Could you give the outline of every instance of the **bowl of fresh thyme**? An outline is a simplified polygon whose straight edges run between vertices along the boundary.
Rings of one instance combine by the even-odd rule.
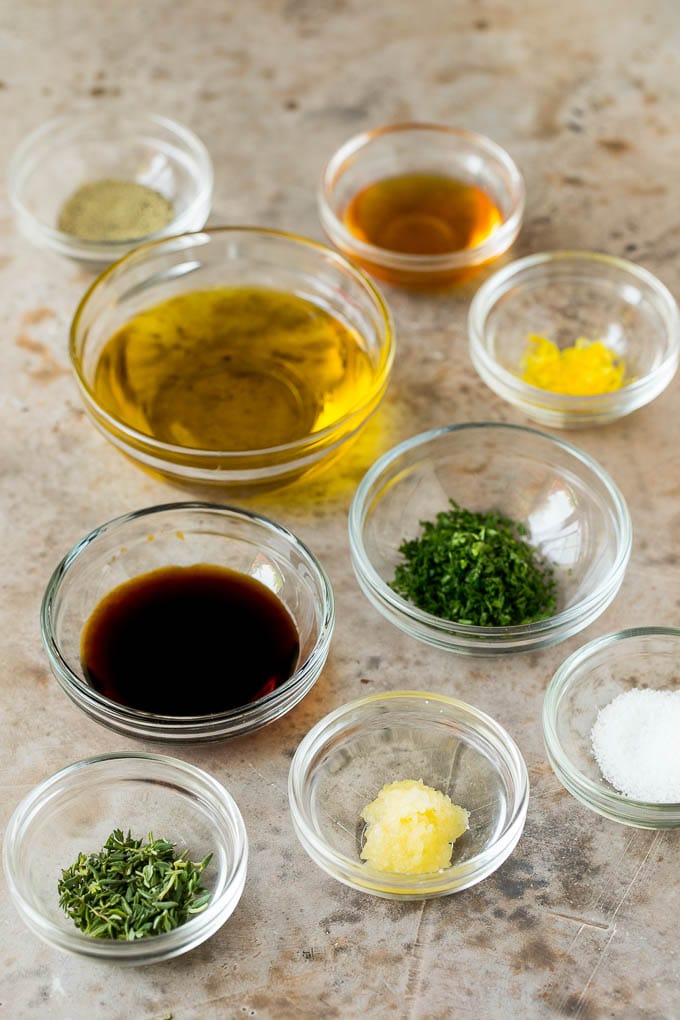
[[[168,757],[147,753],[116,753],[85,759],[68,766],[43,781],[20,802],[8,824],[4,840],[3,861],[8,888],[20,916],[32,932],[56,948],[97,960],[136,965],[158,962],[191,950],[215,933],[237,907],[245,882],[248,852],[245,828],[238,807],[226,789],[212,776],[190,764]]]
[[[388,620],[412,636],[437,647],[464,654],[485,655],[533,650],[562,641],[586,627],[604,611],[620,588],[631,551],[632,527],[627,505],[614,482],[595,460],[571,444],[530,428],[500,423],[467,423],[432,430],[409,439],[385,454],[370,468],[357,489],[348,518],[353,570],[366,597]]]

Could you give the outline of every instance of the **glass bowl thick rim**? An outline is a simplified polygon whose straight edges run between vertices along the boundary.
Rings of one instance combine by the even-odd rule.
[[[598,252],[565,249],[533,254],[514,261],[498,270],[482,284],[473,297],[468,314],[468,330],[471,358],[480,375],[502,396],[520,404],[540,405],[565,414],[587,411],[594,416],[605,415],[623,403],[636,407],[645,402],[649,392],[655,395],[668,384],[677,367],[680,354],[680,315],[676,301],[667,287],[649,271],[628,260]],[[558,394],[527,383],[502,366],[489,354],[484,340],[487,321],[496,306],[511,290],[520,276],[528,277],[534,270],[561,271],[566,265],[605,266],[621,274],[622,279],[633,279],[647,294],[664,321],[669,348],[662,362],[651,372],[610,393],[586,396]]]
[[[323,566],[307,546],[283,525],[252,511],[223,504],[193,501],[155,505],[119,516],[97,527],[74,545],[55,568],[44,593],[40,613],[41,637],[52,669],[60,685],[75,703],[100,721],[118,728],[123,725],[128,733],[153,739],[192,740],[219,739],[252,731],[278,718],[296,704],[313,685],[326,660],[335,622],[334,596],[330,580]],[[256,701],[242,707],[202,716],[170,716],[139,711],[110,700],[84,683],[71,669],[62,655],[52,629],[52,605],[73,563],[97,539],[141,519],[152,519],[167,512],[188,512],[212,514],[249,521],[282,539],[302,556],[322,591],[322,617],[315,645],[307,659],[298,665],[294,673],[285,684]]]
[[[623,496],[611,476],[587,453],[567,441],[530,427],[500,422],[467,422],[432,429],[404,441],[387,452],[373,464],[359,484],[351,505],[348,519],[350,547],[355,567],[379,600],[401,617],[453,641],[457,638],[478,639],[506,639],[509,645],[516,639],[532,636],[537,638],[560,630],[587,616],[606,600],[613,586],[618,587],[629,558],[632,546],[632,522]],[[527,624],[505,627],[483,627],[459,624],[436,617],[419,609],[393,592],[370,563],[363,540],[363,525],[369,508],[367,502],[374,484],[401,455],[447,435],[463,432],[469,430],[489,430],[523,434],[538,438],[561,448],[599,477],[607,489],[620,529],[616,559],[608,575],[591,594],[576,604],[546,619]]]
[[[22,175],[24,165],[36,145],[70,125],[87,127],[105,122],[108,116],[117,116],[111,109],[107,114],[94,111],[89,113],[66,113],[50,119],[38,127],[22,140],[10,160],[7,173],[7,184],[10,200],[17,215],[30,224],[36,236],[40,236],[53,250],[71,257],[98,262],[117,260],[141,243],[143,239],[131,239],[123,241],[90,241],[78,238],[51,226],[35,215],[18,197],[17,181]],[[146,235],[143,241],[147,243],[164,239],[191,228],[198,213],[210,203],[214,181],[212,161],[207,148],[197,135],[184,125],[170,118],[152,113],[128,111],[123,114],[132,123],[160,127],[172,134],[192,156],[197,168],[197,193],[184,211],[159,231]]]
[[[169,457],[189,457],[208,466],[212,461],[228,462],[225,470],[238,469],[240,463],[263,457],[308,453],[314,460],[313,451],[326,446],[348,421],[363,413],[387,385],[395,354],[395,331],[391,313],[379,290],[362,270],[340,253],[321,243],[290,232],[254,226],[231,225],[175,234],[140,244],[109,266],[91,284],[79,302],[70,327],[69,356],[79,386],[86,400],[110,429],[136,444],[154,452],[163,460]],[[171,252],[209,244],[212,238],[234,236],[238,234],[255,235],[294,244],[319,253],[366,290],[375,305],[384,334],[380,367],[364,400],[326,427],[303,438],[273,447],[239,451],[209,450],[166,443],[131,427],[102,408],[84,376],[77,347],[80,322],[88,303],[97,290],[108,282],[109,277],[131,262],[143,261],[145,256],[165,247]]]
[[[429,122],[404,122],[362,132],[349,139],[335,152],[324,166],[317,192],[317,201],[322,225],[328,237],[344,251],[364,261],[388,268],[427,273],[464,268],[484,263],[505,251],[517,236],[522,222],[526,201],[524,180],[516,164],[507,151],[487,136],[464,129]],[[456,141],[460,147],[476,151],[478,155],[499,163],[509,175],[513,202],[510,214],[482,243],[471,248],[437,255],[410,255],[381,248],[361,240],[351,233],[334,212],[328,197],[345,166],[360,158],[361,151],[376,139],[386,135],[405,132],[437,133]]]
[[[291,763],[288,781],[288,796],[293,823],[300,842],[311,858],[327,873],[358,890],[391,898],[417,899],[444,895],[467,888],[491,874],[513,850],[524,827],[529,797],[529,779],[525,761],[517,745],[505,728],[489,715],[466,702],[444,695],[415,690],[396,690],[363,697],[344,704],[318,721],[300,742]],[[446,712],[451,720],[465,716],[481,729],[492,734],[503,753],[514,783],[514,798],[509,819],[492,844],[462,863],[439,873],[424,875],[400,875],[381,872],[331,849],[308,821],[304,805],[304,791],[313,759],[322,749],[326,740],[342,730],[345,719],[354,716],[357,711],[398,703],[406,705],[413,701],[438,706],[440,714]]]
[[[201,943],[222,925],[233,911],[240,898],[246,875],[248,855],[248,839],[242,816],[236,803],[226,788],[207,772],[185,761],[155,753],[130,751],[108,753],[82,759],[66,766],[39,783],[17,805],[7,825],[3,849],[3,864],[9,890],[20,914],[34,933],[61,950],[94,958],[122,963],[150,963],[177,955]],[[73,925],[73,932],[63,929],[49,920],[26,899],[16,879],[16,859],[25,828],[55,796],[59,796],[63,785],[83,770],[120,761],[150,762],[168,772],[168,781],[176,786],[193,783],[199,786],[202,798],[228,820],[236,835],[233,851],[234,861],[231,875],[218,897],[211,900],[205,910],[171,931],[133,942],[95,938],[83,934]]]
[[[595,812],[621,823],[648,828],[680,828],[680,803],[654,803],[636,800],[619,793],[612,787],[588,778],[573,763],[564,750],[557,733],[557,716],[562,699],[567,692],[577,671],[598,653],[628,639],[649,636],[665,636],[677,639],[680,651],[680,628],[657,626],[644,626],[625,629],[600,636],[579,648],[563,661],[554,674],[545,691],[542,714],[543,735],[548,760],[559,781],[575,798]]]

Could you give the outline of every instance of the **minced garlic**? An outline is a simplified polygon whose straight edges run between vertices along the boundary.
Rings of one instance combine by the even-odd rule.
[[[376,798],[363,809],[360,816],[366,821],[365,842],[361,854],[361,858],[378,870],[399,874],[426,874],[447,868],[451,865],[452,843],[468,829],[469,816],[465,809],[453,803],[448,796],[418,780],[402,780],[384,786]]]
[[[552,341],[538,334],[531,334],[528,338],[528,346],[520,365],[523,381],[542,389],[561,394],[577,396],[599,395],[619,390],[624,384],[625,362],[601,341],[591,341],[582,337],[578,338],[572,346],[561,349]]]

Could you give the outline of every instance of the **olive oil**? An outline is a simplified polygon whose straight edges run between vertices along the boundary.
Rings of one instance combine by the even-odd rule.
[[[372,363],[359,334],[322,307],[297,295],[256,287],[238,287],[187,292],[136,314],[107,341],[96,364],[93,387],[96,399],[103,409],[129,427],[163,442],[186,448],[238,452],[272,448],[307,437],[338,421],[364,402],[375,378]]]
[[[415,173],[395,176],[373,182],[358,192],[349,203],[344,215],[345,226],[358,239],[379,248],[408,255],[423,256],[445,255],[479,246],[502,222],[502,214],[490,197],[479,187],[446,176],[426,173]]]
[[[299,636],[292,617],[278,596],[256,578],[217,565],[201,564],[187,567],[164,567],[136,577],[115,588],[97,605],[85,625],[81,639],[81,660],[87,681],[97,691],[112,701],[137,710],[165,716],[204,716],[240,707],[267,695],[287,681],[295,670],[299,655]]]

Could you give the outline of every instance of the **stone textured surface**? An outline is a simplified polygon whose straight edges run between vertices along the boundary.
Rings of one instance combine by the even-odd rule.
[[[184,752],[226,784],[242,808],[253,849],[246,891],[232,919],[206,945],[175,961],[133,972],[107,968],[56,954],[24,929],[3,888],[0,903],[0,1017],[45,1020],[126,1020],[388,1016],[432,1020],[451,1016],[658,1020],[680,1016],[678,834],[630,830],[590,814],[563,791],[545,761],[539,720],[543,689],[557,664],[586,639],[629,624],[680,621],[680,457],[677,440],[679,378],[654,404],[613,426],[572,436],[614,475],[629,503],[636,529],[633,556],[621,593],[605,615],[581,635],[545,652],[494,663],[449,657],[398,634],[361,597],[348,565],[346,514],[356,482],[377,453],[427,426],[482,419],[525,422],[478,381],[467,356],[465,314],[476,280],[464,290],[433,298],[388,292],[399,330],[398,358],[388,398],[356,449],[325,479],[243,501],[291,527],[315,550],[330,572],[337,596],[337,629],[327,667],[315,689],[287,718],[251,737]],[[406,119],[442,121],[487,133],[509,149],[526,175],[529,208],[515,254],[553,248],[593,248],[635,259],[680,293],[680,206],[677,200],[680,153],[680,9],[674,0],[573,0],[569,3],[436,0],[365,3],[354,0],[254,0],[250,3],[74,0],[70,4],[0,3],[0,172],[23,134],[57,112],[128,104],[171,115],[193,127],[209,146],[217,169],[213,222],[275,225],[319,237],[314,193],[320,167],[336,146],[360,129]],[[66,550],[92,527],[124,511],[183,496],[182,491],[143,475],[102,439],[85,419],[67,362],[67,326],[89,278],[71,264],[34,249],[16,233],[7,197],[0,196],[0,283],[4,328],[0,352],[1,600],[0,827],[31,786],[66,763],[93,753],[139,746],[85,719],[50,678],[38,635],[38,607],[49,573]],[[513,856],[492,878],[464,894],[422,904],[402,905],[366,897],[334,882],[309,861],[295,839],[287,813],[286,780],[290,757],[304,733],[328,710],[362,693],[406,686],[456,694],[491,713],[513,733],[528,763],[533,788],[526,830]]]

